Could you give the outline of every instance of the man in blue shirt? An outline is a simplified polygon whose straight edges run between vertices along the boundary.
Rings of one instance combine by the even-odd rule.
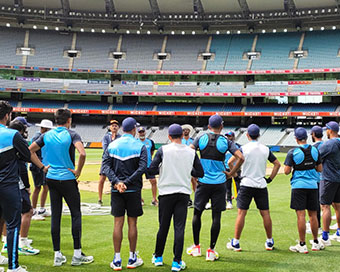
[[[55,254],[54,261],[54,266],[61,266],[67,261],[65,256],[60,252],[60,226],[62,213],[63,199],[65,200],[71,212],[72,224],[72,231],[74,251],[74,255],[72,259],[71,265],[78,266],[84,264],[88,264],[94,261],[93,256],[85,256],[81,249],[81,234],[82,218],[80,204],[80,195],[77,180],[81,174],[86,158],[86,153],[80,136],[74,131],[70,130],[72,121],[70,109],[58,109],[55,114],[56,128],[43,134],[35,142],[31,144],[30,148],[32,156],[32,161],[38,168],[46,173],[46,181],[49,188],[52,214],[51,221],[51,230],[53,246]],[[44,159],[47,166],[42,163],[37,156],[36,152],[44,147],[46,148],[46,155]],[[75,170],[75,148],[79,152],[79,158],[77,168]]]
[[[204,174],[203,178],[199,178],[197,189],[195,193],[193,225],[192,223],[193,229],[194,245],[187,249],[187,253],[192,256],[201,256],[201,250],[199,240],[201,225],[201,217],[207,202],[211,199],[212,209],[212,220],[210,246],[206,253],[206,260],[210,261],[214,261],[219,258],[218,254],[215,250],[215,246],[219,235],[220,229],[221,212],[226,209],[226,204],[225,200],[226,192],[226,178],[233,176],[240,167],[244,160],[242,153],[237,149],[234,143],[230,141],[220,134],[223,128],[223,119],[218,115],[214,115],[209,118],[209,132],[200,137],[196,138],[192,146],[195,150],[199,150],[201,157],[201,163],[204,170]],[[236,157],[237,161],[235,167],[229,172],[226,171],[224,163],[226,151],[229,151]]]
[[[31,156],[26,142],[17,130],[9,129],[5,127],[10,121],[10,116],[13,108],[11,106],[7,101],[0,101],[0,216],[6,220],[7,232],[8,271],[9,272],[28,272],[18,264],[18,249],[19,235],[21,220],[21,211],[22,205],[21,200],[21,195],[18,183],[19,183],[19,169],[18,160],[20,159],[27,162],[31,160]]]
[[[128,219],[128,226],[130,249],[130,256],[128,261],[127,268],[135,268],[143,265],[143,260],[136,254],[137,234],[137,218],[143,214],[141,199],[141,191],[143,184],[142,175],[147,171],[147,151],[145,145],[135,138],[136,132],[136,128],[138,124],[134,118],[129,117],[123,120],[122,125],[124,133],[122,137],[110,143],[103,156],[103,172],[108,178],[112,185],[111,200],[111,213],[114,217],[114,227],[113,240],[115,253],[114,258],[110,265],[113,270],[122,270],[122,260],[120,254],[122,238],[123,238],[123,227],[126,212]]]
[[[295,137],[299,147],[291,149],[287,154],[284,164],[285,165],[284,172],[287,176],[293,171],[291,179],[291,185],[292,189],[291,196],[291,201],[290,208],[296,210],[299,236],[299,244],[290,247],[290,251],[301,253],[308,253],[308,249],[305,240],[305,234],[306,230],[305,223],[305,211],[307,208],[313,236],[312,247],[312,251],[318,251],[324,248],[324,245],[317,240],[318,233],[317,210],[318,203],[317,199],[318,195],[318,178],[316,178],[316,172],[321,172],[322,168],[321,159],[317,148],[307,144],[307,131],[301,127],[295,128]]]
[[[138,139],[141,143],[145,145],[147,152],[147,167],[149,167],[152,161],[152,159],[155,149],[155,145],[153,140],[149,139],[146,138],[146,131],[144,127],[139,127],[138,130]],[[151,175],[147,172],[144,174],[151,184],[152,194],[153,199],[152,200],[151,205],[156,206],[158,206],[157,193],[157,181],[154,175]]]
[[[110,143],[115,140],[121,137],[120,136],[118,133],[119,127],[119,122],[116,120],[111,120],[110,123],[109,130],[104,136],[102,140],[102,148],[104,153]],[[102,197],[103,193],[104,185],[106,178],[106,177],[103,173],[102,169],[101,167],[100,173],[100,177],[98,185],[98,196],[99,198],[98,203],[99,205],[103,205]]]
[[[319,150],[321,157],[323,169],[321,174],[320,189],[320,200],[322,211],[323,226],[323,230],[322,237],[319,238],[322,243],[326,246],[330,246],[331,244],[329,237],[329,228],[331,221],[331,211],[330,206],[333,205],[337,215],[338,230],[337,231],[336,236],[332,236],[332,240],[340,241],[340,228],[339,230],[340,222],[340,158],[339,154],[340,150],[340,139],[338,138],[339,126],[338,122],[331,121],[326,124],[326,128],[327,137],[329,140],[322,144]]]

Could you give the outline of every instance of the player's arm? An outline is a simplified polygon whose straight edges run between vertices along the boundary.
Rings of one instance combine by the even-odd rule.
[[[234,167],[236,161],[236,157],[234,156],[232,156],[228,161],[228,166],[230,170]]]
[[[197,154],[195,154],[194,162],[193,164],[193,168],[191,174],[192,177],[199,178],[197,177],[202,178],[204,175],[204,171]]]
[[[234,175],[240,168],[244,161],[244,157],[240,150],[236,150],[233,155],[237,160],[234,167],[230,171],[228,175],[227,173],[227,177],[229,174],[229,177],[235,176]]]
[[[31,154],[28,148],[28,144],[27,143],[20,134],[18,131],[14,136],[13,139],[13,146],[17,152],[19,156],[20,159],[26,162],[29,162],[31,159]]]
[[[104,152],[102,160],[102,168],[103,174],[108,177],[109,181],[114,185],[119,183],[120,181],[117,177],[114,171],[111,166],[113,165],[113,159],[110,155],[109,152],[109,148],[107,148]]]
[[[81,174],[83,167],[85,163],[86,157],[86,152],[83,143],[80,141],[78,141],[74,143],[74,145],[77,150],[79,154],[78,162],[76,170],[69,169],[75,174],[76,180]]]
[[[150,139],[152,145],[151,148],[151,159],[153,157],[155,150],[155,145],[154,141]]]
[[[108,139],[107,134],[105,134],[102,140],[102,146],[103,150],[106,150],[108,146],[109,143],[107,137]]]
[[[163,157],[163,153],[162,148],[161,146],[156,153],[147,171],[149,175],[155,175],[159,174],[159,167],[162,162]]]
[[[270,183],[275,178],[278,173],[279,170],[281,166],[280,162],[277,159],[274,154],[270,151],[269,150],[269,155],[268,160],[273,164],[273,168],[271,173],[269,177],[267,178],[265,178],[267,183]]]
[[[49,166],[45,166],[40,160],[36,153],[39,150],[44,146],[44,135],[41,135],[36,141],[31,144],[29,148],[31,155],[31,162],[35,164],[38,168],[46,173],[48,170]]]
[[[289,175],[292,171],[292,168],[294,164],[293,159],[293,151],[295,149],[291,149],[287,154],[284,164],[285,165],[284,169],[284,173],[285,175]]]
[[[139,162],[139,165],[137,169],[131,176],[127,178],[124,182],[125,185],[132,184],[137,180],[141,178],[144,173],[146,172],[147,168],[147,151],[145,145],[143,145],[141,151]]]
[[[322,165],[320,152],[318,150],[318,159],[316,163],[316,167],[315,168],[317,172],[322,172],[323,168]]]

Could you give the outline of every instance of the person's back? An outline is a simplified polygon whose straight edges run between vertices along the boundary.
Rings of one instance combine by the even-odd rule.
[[[268,185],[265,179],[266,172],[267,162],[270,152],[268,147],[262,144],[257,141],[252,141],[241,147],[245,160],[241,169],[242,176],[241,185],[246,186],[257,188],[264,188]]]
[[[161,195],[182,192],[182,193],[191,194],[191,172],[195,156],[195,151],[191,148],[183,144],[172,143],[162,147],[163,157],[163,162],[160,168],[160,177],[158,183],[159,194]]]
[[[323,170],[321,174],[321,179],[328,181],[335,182],[340,182],[340,158],[339,154],[340,150],[340,139],[338,138],[332,138],[321,145],[319,149],[320,150],[321,158],[323,165]]]

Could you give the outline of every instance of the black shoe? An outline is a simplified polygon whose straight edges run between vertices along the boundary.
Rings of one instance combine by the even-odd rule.
[[[194,207],[193,203],[191,199],[189,199],[188,204],[188,208],[193,208]]]
[[[102,200],[98,200],[98,204],[101,206],[103,206],[103,201]]]

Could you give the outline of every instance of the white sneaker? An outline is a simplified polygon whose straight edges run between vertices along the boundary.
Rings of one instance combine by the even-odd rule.
[[[323,244],[319,242],[320,243],[315,243],[313,240],[312,247],[312,251],[319,251],[325,248]]]
[[[208,202],[207,204],[206,202],[205,209],[207,210],[211,209],[212,206],[210,202]]]
[[[322,236],[321,235],[318,239],[319,243],[323,244],[324,247],[331,246],[331,244],[332,246],[331,241],[329,236],[328,240],[323,240]],[[310,240],[310,244],[312,244],[315,242],[312,240]]]
[[[210,249],[210,247],[206,252],[206,261],[214,261],[219,259],[219,255],[214,249]]]
[[[290,246],[289,250],[293,252],[301,253],[306,254],[308,253],[308,250],[306,245],[302,246],[301,246],[299,242],[294,246]]]
[[[67,258],[63,255],[62,254],[59,256],[54,258],[54,262],[53,266],[58,267],[59,267],[66,263],[67,262]]]
[[[39,210],[38,215],[45,217],[50,217],[51,215],[51,214],[48,210],[44,208],[45,209]]]
[[[329,227],[331,231],[332,230],[337,230],[338,228],[338,224],[336,223],[334,224]]]
[[[25,266],[25,268],[21,266],[17,267],[19,268],[13,269],[8,269],[7,272],[29,272],[25,269],[27,269]]]
[[[127,268],[129,269],[133,269],[143,265],[143,261],[137,254],[136,259],[129,259],[128,261]]]
[[[229,210],[233,209],[233,206],[231,201],[228,201],[226,207],[227,210]]]
[[[0,254],[0,265],[7,265],[8,263],[8,258],[5,257]]]
[[[228,248],[226,249],[232,250],[237,252],[242,251],[242,250],[239,243],[235,244],[233,243],[234,239],[231,239],[230,242],[228,242],[226,246]]]
[[[330,240],[340,242],[340,236],[338,235],[336,234],[338,233],[334,233],[334,234],[329,236],[329,238]]]
[[[192,256],[195,257],[201,256],[201,250],[200,245],[192,245],[191,247],[187,248],[187,254]]]
[[[37,213],[36,213],[32,216],[31,220],[38,221],[44,221],[45,219],[45,217],[40,215]]]

